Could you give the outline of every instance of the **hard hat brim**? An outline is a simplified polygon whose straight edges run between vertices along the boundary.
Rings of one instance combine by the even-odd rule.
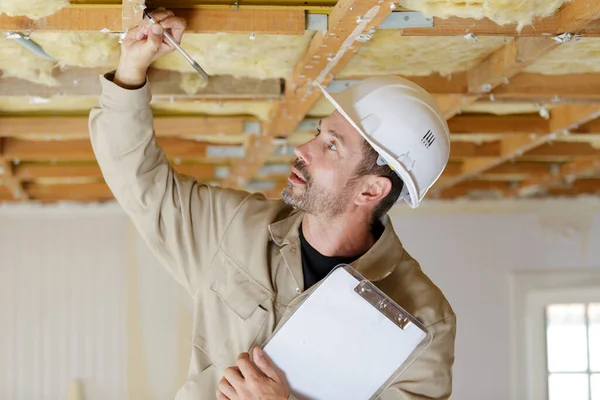
[[[420,199],[418,190],[412,177],[403,165],[364,132],[357,117],[356,120],[349,114],[354,114],[349,106],[345,107],[342,105],[343,101],[342,96],[338,99],[327,91],[319,82],[315,82],[327,99],[361,135],[386,161],[392,170],[403,180],[404,186],[403,193],[399,200],[403,199],[413,208],[418,207]]]

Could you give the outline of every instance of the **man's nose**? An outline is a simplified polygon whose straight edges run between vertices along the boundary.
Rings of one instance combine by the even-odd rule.
[[[294,150],[295,155],[301,160],[303,161],[305,165],[309,165],[311,161],[311,158],[309,150],[309,146],[308,146],[310,142],[297,146]]]

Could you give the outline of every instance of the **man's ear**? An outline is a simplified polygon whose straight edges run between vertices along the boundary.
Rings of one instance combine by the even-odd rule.
[[[372,176],[366,179],[361,187],[361,190],[355,203],[362,206],[367,205],[373,205],[377,204],[390,193],[392,186],[391,180],[385,177]]]

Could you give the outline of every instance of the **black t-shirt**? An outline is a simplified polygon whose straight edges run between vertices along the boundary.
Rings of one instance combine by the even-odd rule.
[[[358,255],[353,257],[333,257],[325,256],[320,253],[309,244],[305,238],[302,231],[302,225],[300,225],[299,231],[299,235],[301,247],[302,263],[304,279],[304,286],[306,290],[324,278],[339,264],[350,264],[362,255]],[[384,228],[382,224],[378,223],[373,225],[373,235],[378,239],[383,232]]]

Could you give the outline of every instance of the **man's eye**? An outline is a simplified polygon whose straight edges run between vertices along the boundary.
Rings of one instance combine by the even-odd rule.
[[[333,143],[329,143],[327,146],[330,150],[337,151],[337,148],[335,144]]]

